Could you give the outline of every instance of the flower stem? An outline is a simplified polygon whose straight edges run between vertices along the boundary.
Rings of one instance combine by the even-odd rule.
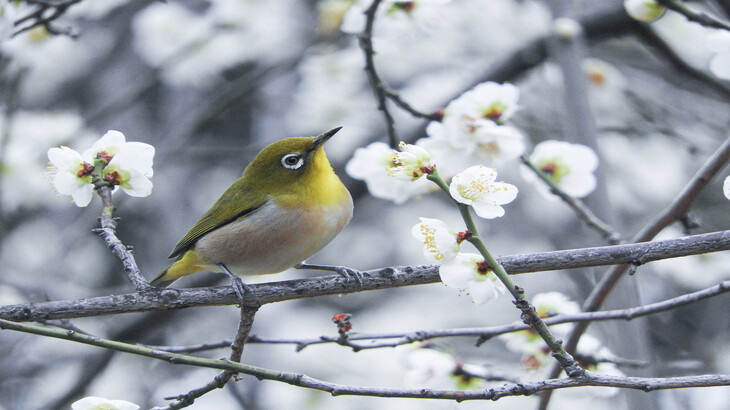
[[[468,230],[472,233],[472,236],[468,239],[485,259],[490,268],[515,299],[513,302],[517,308],[521,310],[521,320],[528,325],[540,335],[552,352],[553,357],[557,360],[568,375],[572,377],[579,377],[583,375],[584,371],[570,354],[566,352],[562,345],[562,341],[555,338],[525,296],[524,289],[514,284],[505,269],[488,250],[479,234],[469,206],[458,202],[451,197],[448,186],[435,169],[426,177],[436,184],[449,195],[458,207]]]
[[[117,221],[113,218],[114,206],[112,200],[112,189],[105,183],[101,182],[97,186],[96,190],[101,199],[103,204],[103,208],[100,220],[101,228],[95,229],[95,232],[101,236],[107,246],[122,262],[126,273],[138,292],[142,292],[149,291],[154,289],[142,276],[135,260],[132,250],[121,242],[116,235]]]

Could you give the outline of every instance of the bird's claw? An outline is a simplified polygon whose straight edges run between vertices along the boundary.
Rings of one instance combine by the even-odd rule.
[[[217,265],[225,275],[229,277],[231,281],[231,286],[237,297],[240,306],[242,306],[244,301],[246,292],[251,292],[251,290],[241,279],[241,278],[231,273],[225,265],[219,262]]]
[[[363,286],[363,275],[359,271],[341,266],[339,266],[334,269],[336,273],[343,277],[348,284],[351,278],[354,278],[360,288]]]
[[[360,287],[364,286],[363,285],[363,274],[356,270],[347,267],[341,266],[317,265],[308,264],[303,262],[294,266],[295,268],[300,269],[311,269],[335,272],[346,280],[348,284],[350,280],[353,277]]]

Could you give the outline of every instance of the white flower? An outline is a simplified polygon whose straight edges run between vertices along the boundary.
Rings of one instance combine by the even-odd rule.
[[[503,125],[490,124],[479,127],[474,134],[474,141],[476,145],[476,149],[472,155],[490,164],[495,164],[518,158],[524,152],[525,148],[524,138],[521,132],[514,127]]]
[[[726,80],[730,80],[730,33],[725,30],[718,30],[707,35],[707,44],[710,50],[715,53],[711,58],[709,62],[709,69],[716,77]]]
[[[549,140],[537,144],[529,160],[539,169],[559,188],[572,197],[581,198],[591,193],[596,188],[596,179],[593,173],[598,165],[598,157],[589,147],[579,144],[571,144],[563,141]],[[523,178],[529,182],[535,183],[542,194],[551,199],[558,199],[555,195],[551,193],[549,187],[531,170],[524,166],[521,170]]]
[[[84,207],[88,205],[91,200],[93,189],[91,173],[95,168],[84,160],[80,154],[74,150],[67,147],[63,146],[59,148],[51,148],[48,152],[48,157],[52,165],[55,169],[55,174],[53,178],[53,186],[60,194],[72,196],[74,203],[79,207]]]
[[[371,194],[379,198],[390,200],[398,204],[402,203],[414,196],[427,192],[434,185],[424,178],[413,182],[404,181],[388,176],[388,169],[392,165],[392,157],[393,149],[383,142],[374,142],[366,147],[357,149],[352,158],[347,164],[345,170],[351,177],[365,181]]]
[[[84,156],[87,160],[94,161],[100,158],[108,162],[102,171],[104,180],[115,186],[120,186],[129,196],[144,197],[151,194],[152,186],[150,179],[153,174],[152,166],[155,149],[151,145],[139,142],[127,142],[125,137],[120,131],[110,130],[100,139],[94,143],[90,149],[84,151]]]
[[[403,379],[406,386],[412,388],[454,388],[454,383],[452,376],[457,368],[457,362],[453,357],[445,353],[428,348],[420,348],[410,353],[408,357],[408,365],[409,369]]]
[[[485,163],[494,166],[516,158],[524,152],[525,146],[524,137],[517,129],[504,124],[517,110],[518,89],[514,85],[488,82],[479,85],[450,102],[445,109],[442,121],[434,121],[429,124],[426,131],[429,137],[419,140],[417,144],[428,148],[439,167],[439,173],[447,179],[468,166]]]
[[[656,20],[664,14],[665,7],[653,0],[624,0],[624,7],[629,15],[634,19],[645,22],[651,22]]]
[[[104,169],[104,179],[113,185],[119,185],[125,193],[131,196],[140,197],[150,196],[153,184],[150,179],[152,175],[152,158],[154,154],[154,148],[148,144],[140,143],[128,143],[115,155]]]
[[[516,112],[518,108],[517,101],[519,97],[519,91],[517,87],[511,84],[501,84],[493,82],[486,82],[480,84],[463,94],[453,102],[463,104],[461,115],[469,117],[475,121],[480,119],[487,120],[500,124],[510,119],[512,115]]]
[[[441,263],[453,259],[460,250],[460,244],[457,233],[450,229],[446,223],[438,219],[424,218],[419,218],[421,222],[413,226],[411,232],[412,236],[424,243],[424,253],[427,259],[437,263]]]
[[[152,186],[150,179],[153,173],[152,167],[154,152],[154,147],[148,144],[137,142],[126,142],[124,135],[120,132],[112,130],[108,132],[92,145],[90,149],[85,150],[83,155],[67,147],[51,148],[48,152],[48,156],[55,171],[53,182],[54,186],[59,193],[72,196],[77,206],[82,207],[87,206],[91,199],[93,188],[98,179],[102,179],[112,187],[120,186],[129,196],[145,197],[151,194]]]
[[[72,410],[135,410],[139,409],[139,406],[128,401],[122,400],[113,400],[100,397],[90,396],[74,402],[71,406]]]
[[[481,217],[490,219],[503,216],[505,210],[500,206],[511,202],[516,198],[518,191],[514,185],[502,182],[495,182],[497,174],[496,170],[479,165],[468,168],[461,173],[456,175],[452,180],[449,189],[451,196],[458,202],[472,206],[477,214]]]
[[[459,253],[451,260],[445,263],[440,266],[440,275],[442,282],[448,286],[453,287],[470,295],[475,304],[480,304],[495,299],[499,296],[500,292],[504,294],[506,290],[503,285],[489,268],[481,255],[469,253]]]
[[[729,176],[725,178],[723,186],[723,191],[726,198],[730,199],[730,176]]]
[[[432,163],[430,154],[424,149],[418,146],[402,142],[398,145],[401,151],[393,151],[391,155],[391,160],[386,173],[391,176],[401,180],[414,181],[432,172],[434,168],[434,164]]]

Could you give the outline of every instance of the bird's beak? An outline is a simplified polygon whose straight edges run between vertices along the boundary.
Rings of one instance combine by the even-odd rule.
[[[339,131],[342,127],[340,126],[323,133],[315,137],[313,143],[308,151],[309,155],[315,152],[327,141]]]

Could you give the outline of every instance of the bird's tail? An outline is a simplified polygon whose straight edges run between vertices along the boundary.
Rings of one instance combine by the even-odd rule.
[[[174,262],[150,281],[150,284],[157,287],[167,287],[178,279],[184,276],[202,271],[208,266],[204,260],[199,257],[195,249],[191,249],[179,256],[177,258]]]
[[[150,281],[150,285],[157,287],[167,287],[177,280],[177,278],[169,279],[168,274],[169,267],[165,269],[152,279]]]

